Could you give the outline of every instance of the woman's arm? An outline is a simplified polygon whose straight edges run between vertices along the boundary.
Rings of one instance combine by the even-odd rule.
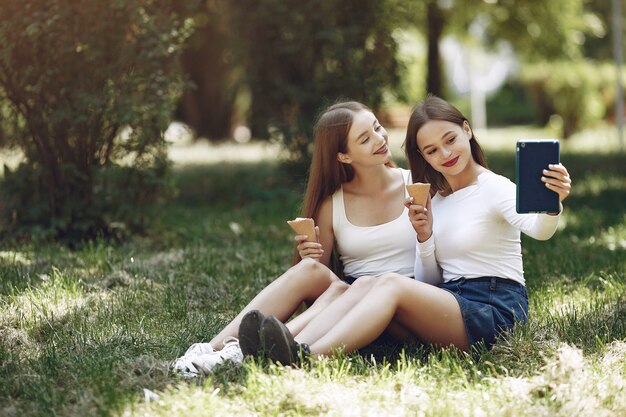
[[[442,282],[442,276],[441,271],[436,261],[435,252],[435,242],[432,230],[433,218],[431,208],[431,198],[429,195],[425,206],[412,204],[414,199],[411,197],[404,202],[409,210],[409,219],[416,233],[416,256],[414,270],[415,279],[424,282],[432,284],[436,284]]]
[[[415,279],[424,282],[435,285],[442,282],[442,273],[436,261],[435,250],[435,239],[431,234],[430,238],[423,242],[418,242],[416,249],[416,257],[414,271]]]

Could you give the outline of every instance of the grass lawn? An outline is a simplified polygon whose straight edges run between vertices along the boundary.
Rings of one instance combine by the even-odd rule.
[[[54,244],[0,242],[0,416],[258,415],[559,416],[626,416],[626,155],[589,147],[565,149],[561,157],[572,175],[575,188],[562,217],[561,230],[547,243],[523,237],[525,270],[530,300],[530,322],[497,343],[493,350],[474,358],[451,350],[431,351],[424,347],[383,345],[332,360],[319,360],[298,370],[248,361],[242,366],[223,366],[210,378],[185,381],[168,371],[168,361],[182,354],[192,342],[207,341],[257,293],[290,265],[292,251],[291,234],[284,221],[297,215],[304,178],[288,179],[270,156],[260,161],[216,163],[187,162],[176,165],[175,174],[180,193],[163,211],[161,221],[147,234],[119,245],[98,241],[73,251]],[[493,171],[514,177],[514,150],[490,145],[487,156]]]

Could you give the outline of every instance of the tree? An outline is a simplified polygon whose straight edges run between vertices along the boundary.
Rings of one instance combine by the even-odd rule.
[[[23,0],[0,2],[0,98],[9,104],[9,117],[18,128],[9,142],[23,151],[26,160],[13,172],[6,172],[1,188],[0,229],[4,231],[20,231],[61,238],[75,239],[110,233],[115,224],[139,228],[146,219],[142,209],[154,203],[166,184],[167,161],[162,133],[169,123],[174,102],[182,88],[177,69],[177,56],[187,31],[171,10],[168,0],[116,0],[109,2],[94,0]]]
[[[427,79],[426,84],[427,92],[442,97],[444,96],[442,79],[443,73],[441,61],[439,44],[442,36],[445,22],[445,17],[443,11],[435,1],[429,1],[426,5],[426,27],[428,47],[427,60]]]
[[[522,2],[514,0],[487,1],[483,0],[444,1],[436,0],[429,0],[414,7],[418,16],[424,16],[412,22],[424,22],[428,46],[428,61],[427,92],[445,96],[440,77],[443,73],[441,65],[439,47],[442,37],[448,34],[464,39],[469,38],[469,26],[479,18],[484,25],[485,38],[479,41],[492,46],[503,40],[508,41],[522,58],[527,60],[573,58],[580,56],[581,37],[590,30],[590,17],[583,12],[584,0],[527,0]]]
[[[613,37],[612,12],[612,1],[605,1],[585,0],[585,13],[592,36],[585,37],[583,47],[584,56],[599,61],[610,61],[614,60],[612,39]],[[622,11],[626,10],[626,0],[621,0],[622,4]],[[622,16],[622,27],[626,27],[626,19]]]
[[[549,2],[540,0],[527,0],[523,2],[512,0],[500,0],[502,1],[485,3],[475,9],[487,17],[486,34],[487,43],[493,44],[501,40],[507,40],[515,49],[520,56],[527,61],[565,59],[574,59],[581,56],[581,47],[585,34],[589,32],[589,23],[584,12],[584,0],[554,0]]]
[[[236,53],[232,48],[232,37],[237,35],[236,31],[232,31],[229,22],[229,4],[227,0],[214,0],[209,2],[196,0],[191,0],[184,2],[174,2],[176,10],[182,15],[188,16],[195,21],[195,33],[188,39],[181,57],[182,70],[192,85],[184,91],[175,116],[193,129],[196,136],[212,139],[222,139],[229,136],[235,110],[234,105],[240,87],[241,71],[235,60]]]
[[[249,119],[255,136],[266,137],[271,133],[282,141],[293,160],[303,165],[307,163],[314,119],[321,108],[341,97],[360,100],[375,108],[382,103],[385,89],[394,88],[398,81],[395,57],[396,45],[391,33],[394,23],[395,9],[387,7],[389,1],[369,0],[332,0],[321,2],[304,2],[296,0],[261,0],[253,2],[236,0],[231,3],[233,18],[231,27],[239,36],[242,63],[252,98]]]

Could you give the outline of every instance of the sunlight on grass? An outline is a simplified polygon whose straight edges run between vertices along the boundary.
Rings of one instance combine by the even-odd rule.
[[[9,297],[2,306],[2,328],[20,328],[29,332],[31,336],[37,338],[43,333],[54,332],[58,324],[63,322],[67,315],[88,305],[91,300],[96,297],[103,301],[104,294],[87,294],[82,291],[74,280],[65,276],[54,267],[50,274],[43,274],[39,276],[40,283],[36,286],[28,289],[13,297]]]
[[[620,145],[614,127],[606,126],[598,127],[581,131],[566,139],[561,138],[548,128],[543,128],[528,126],[514,126],[503,128],[490,128],[485,131],[476,133],[480,144],[486,150],[495,151],[493,150],[515,152],[515,145],[518,139],[543,139],[554,138],[559,139],[561,147],[561,152],[583,152],[606,153],[619,151]]]
[[[554,356],[546,357],[544,365],[537,374],[526,377],[512,377],[504,375],[490,375],[474,369],[476,377],[470,380],[462,370],[447,371],[446,383],[442,384],[441,370],[447,364],[437,361],[424,365],[411,361],[389,367],[355,378],[352,370],[340,375],[327,370],[341,368],[343,362],[337,360],[316,362],[307,370],[271,366],[266,371],[253,364],[245,365],[245,387],[238,384],[230,385],[228,390],[213,388],[210,379],[201,386],[182,384],[160,392],[157,400],[129,406],[121,415],[128,416],[142,415],[165,416],[183,414],[191,416],[210,415],[291,415],[398,416],[412,415],[421,416],[483,416],[522,415],[545,416],[589,416],[618,415],[626,410],[626,342],[614,342],[606,348],[605,354],[596,359],[585,357],[580,350],[564,344],[559,347]]]
[[[537,310],[536,314],[551,313],[559,312],[563,306],[582,306],[591,303],[596,303],[600,305],[609,300],[618,300],[626,296],[626,283],[619,274],[606,274],[599,271],[587,276],[579,277],[575,280],[567,276],[563,276],[557,281],[547,283],[543,283],[541,291],[533,296],[530,301],[536,305]]]
[[[605,231],[602,232],[600,236],[599,243],[605,246],[608,250],[614,251],[619,249],[626,250],[626,215],[624,215],[624,221],[620,224],[614,227],[610,227]],[[594,243],[592,240],[590,243]]]
[[[599,246],[611,251],[622,250],[626,250],[626,214],[624,214],[622,223],[607,228],[603,230],[598,230],[596,234],[588,237],[582,240],[577,236],[575,235],[570,238],[573,244],[582,244],[588,246]],[[583,227],[589,223],[589,219],[582,213],[568,213],[566,219],[561,227],[562,230],[568,226],[573,227]]]
[[[84,295],[72,280],[66,280],[57,269],[53,269],[50,274],[41,274],[39,277],[41,284],[37,287],[33,287],[14,298],[11,303],[17,306],[21,306],[19,310],[10,309],[4,314],[4,318],[12,318],[21,321],[20,325],[25,325],[45,322],[49,326],[51,326],[51,321],[57,320],[61,320],[66,313],[71,309],[75,307],[84,305],[85,301]]]
[[[0,260],[10,263],[14,263],[26,266],[30,265],[32,262],[28,256],[25,252],[9,251],[0,251]]]
[[[168,153],[175,166],[203,165],[205,164],[235,162],[256,162],[266,160],[274,160],[280,155],[280,147],[278,144],[265,142],[253,142],[245,144],[240,144],[234,141],[230,141],[217,144],[212,144],[206,141],[198,141],[194,143],[183,143],[170,146]]]

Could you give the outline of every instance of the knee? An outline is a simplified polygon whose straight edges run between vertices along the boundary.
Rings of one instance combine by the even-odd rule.
[[[309,258],[305,258],[291,268],[290,280],[302,283],[307,283],[316,287],[320,285],[327,286],[333,282],[333,277],[334,275],[330,269],[323,264],[315,260]]]
[[[401,288],[401,284],[406,280],[411,279],[396,273],[385,273],[377,278],[375,284],[377,288],[387,288],[394,289]]]
[[[377,277],[369,276],[362,276],[357,279],[352,283],[351,287],[362,289],[367,289],[371,288],[375,284],[378,279]]]
[[[328,289],[333,295],[337,296],[342,294],[350,288],[350,285],[345,282],[340,280],[336,280],[331,283]]]
[[[328,270],[326,266],[315,260],[310,258],[304,258],[291,268],[295,271],[294,272],[305,275],[320,274],[324,270]]]
[[[341,280],[336,280],[338,281],[333,281],[331,285],[330,283],[330,288],[334,289],[333,290],[333,291],[342,292],[346,291],[350,286],[351,285],[346,282]]]

